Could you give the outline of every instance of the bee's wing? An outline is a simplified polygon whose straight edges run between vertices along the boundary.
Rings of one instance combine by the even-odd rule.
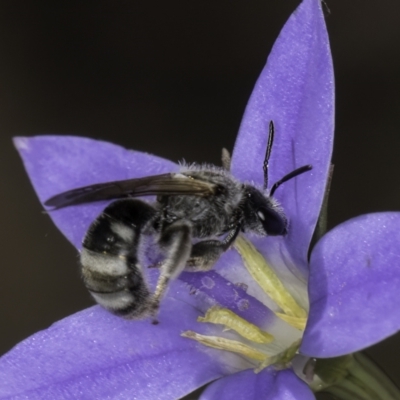
[[[205,197],[214,193],[216,185],[211,183],[195,179],[182,174],[172,173],[157,175],[140,178],[102,183],[87,186],[67,191],[54,196],[45,201],[44,205],[58,209],[68,206],[91,202],[121,198],[126,197],[135,197],[151,195],[193,195]]]

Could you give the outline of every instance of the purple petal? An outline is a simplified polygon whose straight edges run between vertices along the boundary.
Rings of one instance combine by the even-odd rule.
[[[15,138],[14,143],[22,158],[27,172],[39,198],[42,203],[50,197],[61,192],[75,188],[96,183],[126,179],[175,171],[180,167],[172,162],[149,154],[125,149],[121,147],[110,143],[78,137],[66,136],[38,136],[30,138]],[[83,237],[91,223],[104,208],[107,202],[100,202],[91,204],[69,207],[48,213],[56,225],[75,247],[80,248]]]
[[[300,352],[313,357],[333,357],[354,352],[374,344],[395,333],[400,329],[399,297],[400,277],[400,213],[390,212],[364,215],[343,223],[331,231],[318,242],[311,256],[310,269],[309,291],[311,307],[309,319]]]
[[[216,303],[231,310],[241,317],[245,319],[249,322],[261,326],[266,326],[276,319],[275,314],[255,298],[247,294],[244,289],[227,280],[214,271],[200,272],[192,273],[184,272],[179,276],[179,280],[188,284],[193,288],[197,290],[199,295],[203,296],[203,305],[202,310],[205,312],[210,307]]]
[[[283,206],[290,221],[290,228],[286,243],[296,263],[305,273],[307,269],[306,255],[322,202],[332,151],[334,120],[334,91],[333,70],[328,38],[320,0],[304,0],[288,21],[282,30],[268,58],[267,64],[260,76],[247,106],[235,147],[232,160],[232,173],[241,180],[252,181],[261,186],[263,182],[263,173],[262,166],[264,161],[269,122],[273,119],[275,126],[275,138],[270,163],[269,179],[270,184],[275,182],[294,169],[307,164],[313,164],[313,170],[283,185],[276,191],[276,196]]]
[[[202,346],[195,342],[180,336],[183,330],[192,329],[195,323],[199,331],[203,325],[195,322],[199,312],[193,307],[185,303],[166,297],[161,307],[158,325],[153,325],[149,320],[139,321],[128,321],[114,316],[97,306],[78,313],[56,323],[46,330],[38,333],[22,342],[0,359],[0,399],[76,399],[103,399],[107,398],[153,400],[179,398],[212,380],[232,371],[227,362],[226,353]]]
[[[268,368],[256,374],[251,370],[247,370],[220,379],[208,386],[200,398],[200,400],[226,400],[230,399],[243,400],[315,400],[315,397],[307,385],[296,376],[293,371],[289,370],[278,371],[273,368]]]

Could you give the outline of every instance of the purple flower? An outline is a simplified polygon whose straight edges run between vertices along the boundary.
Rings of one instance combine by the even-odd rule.
[[[240,180],[263,186],[262,164],[266,146],[269,120],[274,120],[276,134],[270,165],[270,181],[274,182],[297,167],[312,163],[313,170],[282,185],[275,194],[290,222],[288,236],[266,238],[250,237],[251,242],[240,239],[235,248],[226,252],[212,271],[205,273],[183,273],[171,286],[161,305],[158,325],[152,325],[148,320],[134,321],[123,320],[96,306],[66,318],[25,340],[0,359],[0,399],[172,399],[179,398],[211,381],[200,399],[314,399],[314,394],[302,378],[302,366],[307,357],[332,357],[350,353],[366,347],[396,332],[400,326],[397,289],[400,283],[399,212],[366,215],[346,222],[325,235],[316,245],[308,262],[307,254],[322,204],[332,152],[334,103],[333,72],[328,39],[319,0],[304,0],[285,25],[268,59],[248,104],[232,157],[232,174]],[[40,200],[69,189],[99,182],[124,179],[180,170],[175,163],[147,154],[123,149],[113,144],[75,137],[43,136],[31,138],[17,138],[15,142]],[[78,250],[86,230],[107,202],[65,208],[50,213],[51,218]],[[220,324],[197,322],[216,304],[232,311],[245,320],[274,336],[272,343],[256,343],[254,334],[242,341],[237,333],[223,332]],[[278,274],[268,272],[274,291],[267,296],[245,269],[244,264],[262,265],[266,260]],[[191,339],[211,336],[232,340],[247,346],[243,353],[212,348]],[[153,282],[157,271],[149,270],[149,279]]]

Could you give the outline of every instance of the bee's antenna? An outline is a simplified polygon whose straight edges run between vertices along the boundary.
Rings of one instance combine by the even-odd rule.
[[[263,165],[264,177],[264,190],[266,190],[268,186],[268,174],[269,160],[273,143],[274,135],[274,125],[272,119],[269,124],[269,134],[267,144],[266,153]]]
[[[312,165],[305,165],[299,168],[298,168],[286,175],[278,181],[273,185],[269,194],[272,197],[274,193],[279,186],[283,183],[299,175],[312,169]]]

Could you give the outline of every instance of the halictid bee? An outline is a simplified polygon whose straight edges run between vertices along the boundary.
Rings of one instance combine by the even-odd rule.
[[[91,294],[98,303],[113,313],[126,318],[142,318],[155,315],[170,280],[178,276],[184,269],[193,272],[210,270],[222,253],[231,246],[240,232],[253,232],[262,236],[286,235],[288,226],[287,219],[282,209],[273,197],[275,190],[283,183],[311,169],[309,164],[293,171],[277,182],[267,192],[268,178],[268,164],[273,142],[274,126],[271,120],[264,164],[264,191],[260,190],[251,185],[239,182],[229,173],[230,159],[228,152],[223,151],[223,167],[208,165],[182,167],[180,173],[171,173],[121,181],[102,183],[67,191],[48,199],[44,205],[56,208],[109,199],[120,199],[110,203],[91,225],[84,239],[80,258],[84,283]],[[157,243],[166,256],[160,265],[160,273],[154,295],[148,288],[137,254],[142,235],[156,235]],[[156,195],[156,201],[151,204],[133,197]]]

